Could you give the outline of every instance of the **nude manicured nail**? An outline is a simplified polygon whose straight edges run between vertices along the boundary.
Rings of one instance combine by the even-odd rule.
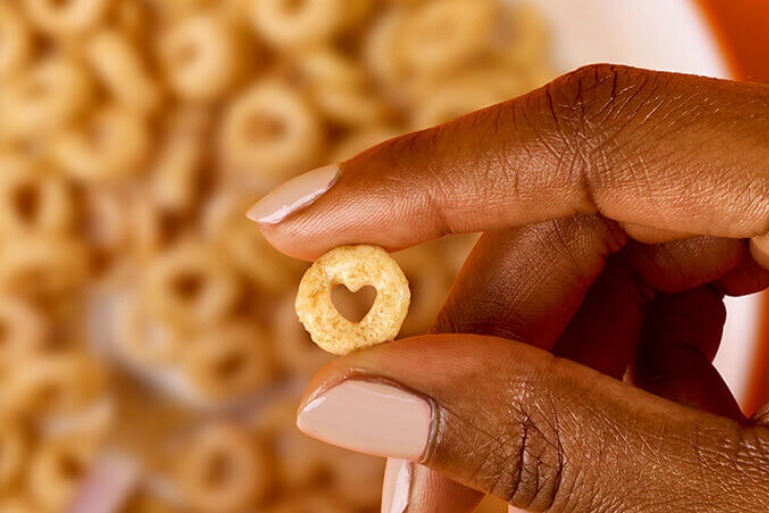
[[[430,404],[424,399],[393,386],[377,383],[351,380],[343,382],[310,400],[299,412],[297,427],[306,434],[330,444],[373,455],[416,461],[423,453],[427,444],[432,422],[432,409]]]
[[[383,485],[382,502],[381,513],[404,513],[408,507],[411,484],[413,463],[408,461],[395,459],[388,459],[386,467]]]
[[[283,184],[265,196],[248,210],[247,216],[255,222],[265,224],[275,224],[280,222],[288,216],[312,204],[332,187],[339,172],[339,165],[328,165],[303,174],[294,178]]]

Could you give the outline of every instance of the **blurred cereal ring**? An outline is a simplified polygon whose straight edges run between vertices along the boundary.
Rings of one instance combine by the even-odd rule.
[[[31,235],[17,236],[13,244],[0,246],[0,290],[7,291],[28,298],[43,302],[68,296],[71,301],[71,294],[85,283],[89,274],[89,266],[88,253],[80,242],[72,238]]]
[[[399,35],[404,24],[405,17],[403,13],[397,10],[391,10],[378,17],[365,36],[363,43],[363,60],[366,67],[380,84],[388,88],[396,90],[406,80],[408,73],[401,53],[399,49]],[[393,101],[399,102],[400,98],[394,96]]]
[[[418,7],[407,16],[399,33],[399,52],[408,67],[420,73],[434,74],[443,72],[466,62],[490,49],[493,30],[497,16],[495,4],[491,2],[472,0],[443,0],[439,2],[430,2]]]
[[[100,22],[107,11],[110,0],[23,0],[27,15],[32,23],[40,30],[50,34],[68,36],[80,34],[90,29]]]
[[[77,486],[85,476],[89,467],[96,453],[97,445],[93,439],[78,436],[52,440],[44,442],[36,451],[31,459],[27,486],[31,498],[47,513],[57,513],[63,511],[73,497]]]
[[[184,367],[186,376],[193,389],[204,398],[217,401],[237,399],[250,395],[269,384],[274,374],[274,366],[272,356],[269,351],[267,336],[254,325],[234,323],[212,329],[212,331],[197,338],[185,353]]]
[[[0,44],[0,78],[4,78],[13,74],[21,69],[29,59],[32,45],[31,34],[25,20],[15,9],[13,5],[4,1],[0,6],[0,34],[2,34],[2,44]]]
[[[0,236],[8,236],[29,231],[44,234],[61,234],[71,227],[75,216],[75,200],[69,186],[62,178],[50,173],[46,173],[39,165],[21,157],[12,155],[0,155]]]
[[[411,306],[401,331],[402,336],[412,336],[426,333],[435,319],[446,299],[451,285],[451,276],[443,260],[438,254],[435,246],[428,245],[408,249],[397,253],[393,256],[400,266],[409,282],[412,294]]]
[[[325,46],[305,50],[293,57],[296,59],[296,65],[303,79],[312,84],[320,86],[332,85],[350,88],[357,87],[365,83],[366,76],[355,62],[345,57],[339,50]]]
[[[92,360],[83,355],[73,354],[43,356],[30,360],[23,368],[12,371],[0,402],[0,410],[4,410],[13,416],[29,417],[37,419],[75,412],[84,408],[91,404],[104,392],[105,378],[100,367]]]
[[[300,3],[293,0],[250,0],[250,17],[256,32],[269,43],[279,48],[307,46],[312,44],[330,40],[344,29],[347,21],[348,9],[345,0],[304,0]]]
[[[169,322],[172,326],[189,327],[209,325],[223,319],[233,310],[239,298],[240,292],[236,277],[225,260],[206,244],[195,242],[181,244],[164,252],[151,262],[141,277],[141,302],[160,322]]]
[[[316,164],[323,148],[325,133],[321,120],[301,94],[278,83],[262,82],[247,90],[232,103],[225,114],[222,129],[222,145],[226,160],[247,174],[266,174],[275,178],[282,178],[287,174],[305,170]]]
[[[182,346],[182,341],[179,333],[162,323],[152,321],[142,308],[140,302],[132,298],[124,300],[118,308],[114,329],[115,340],[119,352],[131,362],[146,365],[161,365],[173,362],[179,357]]]
[[[7,490],[15,485],[22,475],[27,462],[28,450],[28,444],[27,435],[21,424],[3,418],[0,422],[0,495],[7,493]]]
[[[417,103],[411,117],[411,129],[418,130],[442,124],[461,116],[480,109],[506,100],[507,96],[496,90],[484,87],[481,82],[475,83],[462,82],[455,84],[445,84],[443,88],[435,91],[429,95],[425,95],[424,99]]]
[[[60,58],[49,58],[9,80],[0,91],[0,110],[3,114],[0,118],[0,139],[16,140],[48,134],[64,125],[87,107],[91,99],[92,84],[90,78],[81,66],[71,61]]]
[[[291,373],[303,377],[309,377],[316,373],[320,368],[331,360],[332,356],[328,353],[319,349],[312,341],[308,334],[297,320],[294,313],[293,298],[281,301],[274,316],[275,350],[276,356],[282,367]]]
[[[237,270],[251,280],[260,292],[279,293],[286,290],[297,281],[305,265],[282,254],[273,248],[258,230],[253,230],[253,225],[243,214],[253,202],[251,195],[219,193],[207,203],[204,218],[204,230],[209,239],[221,247],[223,252]]]
[[[313,97],[320,111],[331,120],[342,125],[354,127],[363,127],[381,124],[388,117],[389,111],[388,106],[372,92],[362,87],[351,88],[330,86],[326,85],[313,88]]]
[[[141,167],[150,149],[150,141],[147,124],[140,115],[125,109],[112,107],[98,111],[89,117],[85,122],[65,131],[53,139],[51,151],[52,157],[62,170],[76,180],[87,182],[102,182],[117,181],[141,172]]]
[[[242,59],[244,51],[240,46],[234,28],[227,26],[223,19],[202,15],[197,15],[182,20],[160,39],[159,56],[163,71],[172,90],[182,99],[190,101],[209,101],[217,99],[227,93],[241,75]]]
[[[397,335],[406,316],[410,300],[409,286],[406,278],[396,262],[380,247],[361,245],[357,246],[343,246],[330,251],[319,258],[306,272],[299,286],[295,306],[298,317],[310,334],[314,342],[330,353],[340,355],[394,339]],[[342,316],[331,301],[331,290],[338,285],[345,285],[353,294],[366,285],[376,289],[376,298],[370,310],[360,322],[351,322]]]
[[[152,111],[160,105],[160,92],[143,62],[139,53],[127,37],[116,30],[105,28],[92,35],[85,44],[85,54],[92,69],[114,98],[120,103],[129,109],[144,112]]]
[[[46,339],[46,326],[41,314],[27,302],[9,295],[1,295],[0,300],[0,367],[19,365],[23,360],[41,352],[45,349]]]
[[[179,131],[179,133],[172,132],[167,134],[150,169],[150,193],[160,208],[173,212],[187,212],[193,209],[200,193],[201,167],[204,155],[200,139],[196,136]]]
[[[260,443],[253,434],[233,425],[221,424],[213,424],[205,427],[194,435],[181,454],[177,472],[177,479],[186,504],[193,510],[203,513],[220,513],[226,511],[243,511],[261,501],[269,490],[272,471]]]

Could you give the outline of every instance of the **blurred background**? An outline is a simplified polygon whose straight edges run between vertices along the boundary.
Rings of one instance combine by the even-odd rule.
[[[274,252],[244,215],[249,206],[276,185],[308,169],[343,159],[393,136],[438,124],[539,87],[562,72],[588,62],[607,61],[726,77],[769,78],[752,27],[769,18],[769,7],[753,10],[755,0],[731,3],[672,0],[507,1],[503,0],[0,0],[0,513],[64,513],[76,496],[89,513],[361,513],[378,511],[384,462],[323,445],[301,435],[293,425],[297,400],[309,377],[331,357],[313,345],[292,312],[296,287],[306,265]],[[452,237],[395,254],[411,283],[413,302],[401,336],[426,332],[475,237]],[[760,298],[733,301],[720,368],[748,410],[766,396]],[[372,299],[334,290],[334,303],[352,321],[365,316]],[[504,506],[488,500],[483,511],[504,511]]]

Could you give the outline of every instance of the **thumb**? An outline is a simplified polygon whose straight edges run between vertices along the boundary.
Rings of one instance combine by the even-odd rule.
[[[687,408],[657,397],[572,362],[557,358],[536,348],[498,338],[469,335],[437,335],[399,341],[337,359],[317,374],[300,406],[298,425],[305,433],[335,445],[365,453],[417,461],[462,484],[503,499],[513,505],[535,511],[583,511],[606,512],[635,511],[644,513],[700,511],[759,511],[769,498],[769,486],[764,469],[769,465],[769,432],[765,428],[744,426],[735,421]]]

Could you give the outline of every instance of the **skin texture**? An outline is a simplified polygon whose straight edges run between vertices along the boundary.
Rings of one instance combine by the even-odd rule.
[[[468,512],[485,492],[532,511],[620,513],[763,511],[769,503],[769,414],[746,417],[711,363],[719,346],[724,318],[723,296],[753,293],[768,286],[769,223],[769,87],[598,64],[568,74],[530,94],[469,115],[448,124],[388,141],[343,163],[336,183],[314,203],[276,224],[260,226],[272,244],[287,254],[310,260],[341,244],[368,243],[395,250],[451,233],[484,232],[456,282],[431,334],[369,349],[336,360],[319,373],[308,388],[308,396],[352,375],[384,379],[431,399],[438,423],[422,461],[416,462],[408,512]]]

